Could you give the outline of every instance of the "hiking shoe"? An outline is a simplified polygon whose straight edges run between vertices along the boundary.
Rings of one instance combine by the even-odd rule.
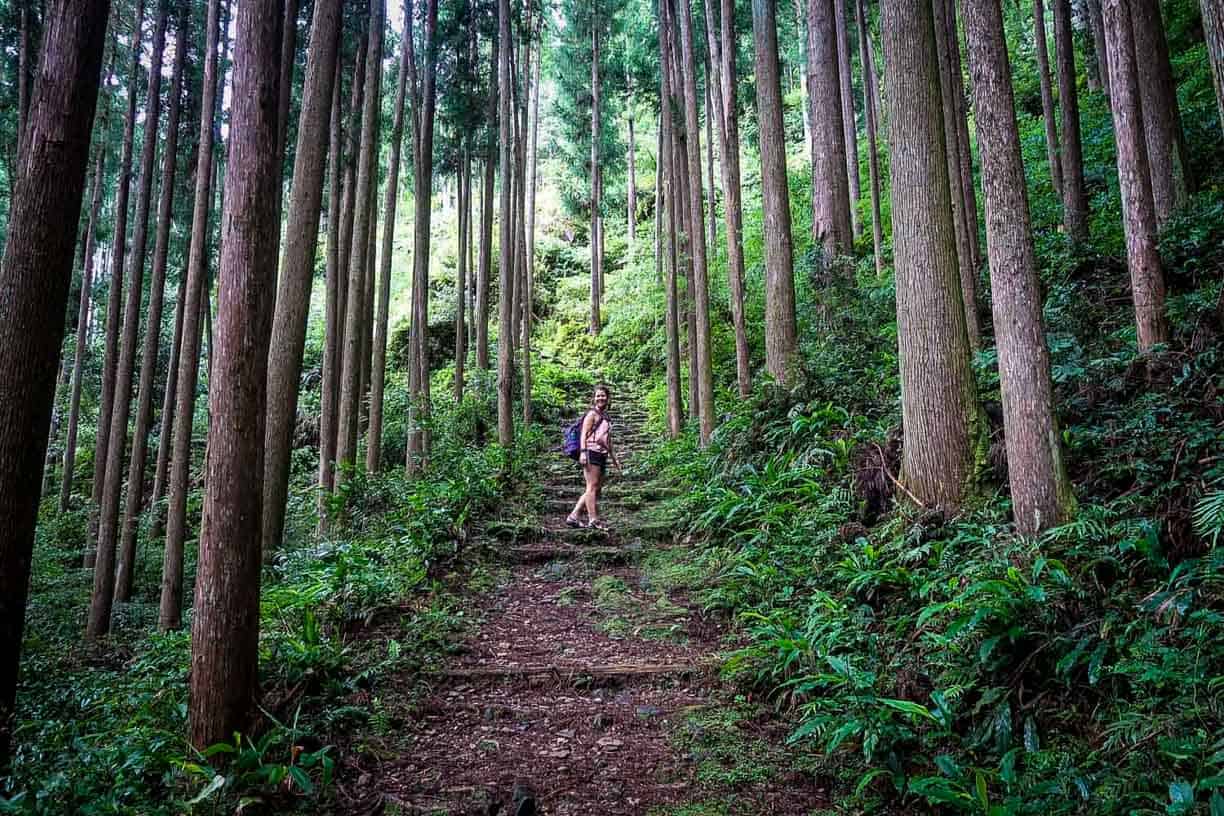
[[[586,526],[590,529],[597,529],[603,531],[610,531],[610,526],[601,518],[599,519],[591,520]]]
[[[583,528],[586,525],[580,520],[571,516],[565,519],[565,523],[567,527],[575,529]]]

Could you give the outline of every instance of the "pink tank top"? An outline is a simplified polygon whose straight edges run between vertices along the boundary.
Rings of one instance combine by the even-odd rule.
[[[611,424],[606,416],[602,416],[597,412],[591,411],[596,417],[587,438],[586,447],[590,450],[601,453],[608,453],[610,447],[609,443]]]

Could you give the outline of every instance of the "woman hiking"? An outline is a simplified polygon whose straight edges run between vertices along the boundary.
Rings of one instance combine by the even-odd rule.
[[[585,490],[566,519],[567,526],[576,528],[584,526],[578,515],[585,507],[588,519],[586,527],[607,530],[607,525],[598,514],[598,502],[609,458],[619,470],[621,466],[614,451],[611,435],[611,422],[607,415],[610,404],[610,388],[601,384],[595,388],[592,406],[584,416],[579,435],[579,462],[582,467],[585,481]]]

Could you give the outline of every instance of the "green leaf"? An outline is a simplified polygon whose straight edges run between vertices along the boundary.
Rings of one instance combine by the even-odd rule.
[[[879,702],[888,707],[915,717],[924,718],[934,722],[938,722],[935,716],[924,706],[910,701],[887,698],[880,698]]]
[[[976,790],[979,804],[980,804],[984,813],[989,813],[989,798],[985,776],[982,771],[978,770],[975,775]]]
[[[1218,790],[1212,794],[1210,801],[1210,816],[1224,816],[1224,796],[1222,796]]]
[[[1026,750],[1030,753],[1035,753],[1040,751],[1040,741],[1036,723],[1033,717],[1030,716],[1025,718],[1024,729],[1024,745]]]
[[[194,805],[199,803],[210,797],[219,790],[226,784],[226,778],[218,774],[214,776],[207,786],[194,798],[187,803],[189,805]]]

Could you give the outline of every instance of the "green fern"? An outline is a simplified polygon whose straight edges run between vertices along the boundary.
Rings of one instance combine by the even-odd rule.
[[[1196,504],[1193,514],[1194,528],[1199,535],[1205,538],[1210,538],[1212,547],[1216,545],[1224,529],[1224,489],[1218,489],[1204,495]]]

